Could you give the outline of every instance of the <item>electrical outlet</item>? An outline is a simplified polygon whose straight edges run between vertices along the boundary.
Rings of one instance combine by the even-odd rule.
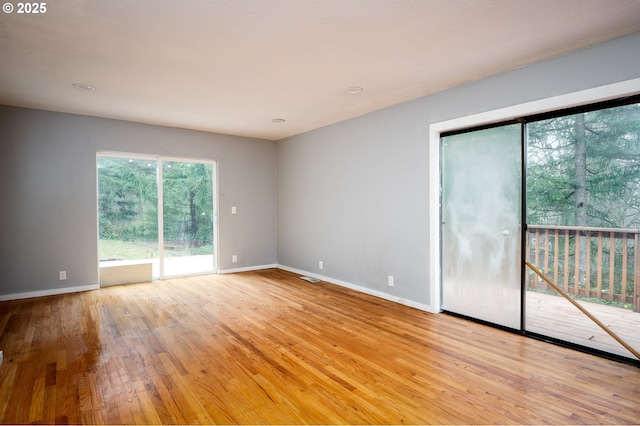
[[[67,278],[67,276],[66,271],[59,271],[59,280],[66,280]]]
[[[237,208],[236,206],[232,206],[231,208],[231,212],[233,215],[237,214]]]
[[[321,270],[323,270],[323,261],[319,261],[318,264],[318,268]]]
[[[237,255],[233,255],[232,258],[232,263],[237,263],[238,259]]]
[[[388,275],[388,285],[389,287],[393,287],[395,285],[394,282],[394,277],[390,275],[389,277]]]

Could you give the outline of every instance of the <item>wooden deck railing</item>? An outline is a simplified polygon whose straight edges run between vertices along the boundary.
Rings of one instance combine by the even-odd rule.
[[[561,287],[566,293],[618,302],[631,307],[636,312],[640,312],[640,230],[536,225],[528,225],[527,251],[529,262],[534,265]],[[542,290],[547,288],[546,283],[530,272],[527,277],[527,284],[530,288]]]

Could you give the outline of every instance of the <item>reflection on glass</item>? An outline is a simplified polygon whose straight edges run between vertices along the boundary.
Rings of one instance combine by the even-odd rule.
[[[98,176],[99,245],[99,261],[101,267],[124,265],[146,260],[154,264],[154,277],[158,278],[158,215],[157,192],[157,162],[153,160],[117,158],[99,156],[97,160]]]
[[[163,225],[164,275],[170,276],[214,271],[213,221],[213,165],[204,163],[172,161],[163,161]]]
[[[521,157],[520,126],[516,124],[454,135],[442,138],[442,281],[443,309],[510,328],[519,329],[521,300],[520,257]]]

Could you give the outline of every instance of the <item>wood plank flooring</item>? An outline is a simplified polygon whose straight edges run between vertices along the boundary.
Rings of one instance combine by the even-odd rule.
[[[325,283],[312,284],[279,269],[239,274],[195,277],[143,284],[107,288],[90,292],[0,303],[0,348],[5,354],[0,370],[0,423],[145,424],[373,424],[640,424],[640,369],[558,347],[445,315],[434,315]]]

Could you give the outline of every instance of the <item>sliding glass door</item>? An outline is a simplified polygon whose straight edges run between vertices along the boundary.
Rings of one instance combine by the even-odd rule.
[[[138,264],[143,261],[153,263],[153,277],[159,278],[158,208],[157,160],[114,156],[97,156],[98,184],[99,263],[101,267],[121,266]]]
[[[514,329],[520,329],[521,313],[520,225],[521,217],[521,134],[519,123],[447,136],[441,139],[442,162],[441,166],[442,176],[441,232],[442,238],[442,309],[448,311]]]
[[[216,272],[215,250],[215,210],[214,206],[215,182],[215,162],[130,156],[124,154],[104,153],[97,156],[98,183],[99,261],[101,268],[144,264],[152,264],[152,279]]]
[[[610,357],[635,359],[640,357],[640,96],[605,103],[521,118],[516,123],[441,135],[441,248],[442,310],[516,330],[526,334]],[[526,223],[526,233],[522,234],[522,223]]]
[[[554,289],[532,271],[526,276],[527,302],[526,331],[595,350],[631,358],[635,356],[607,332],[581,312],[569,299],[575,301],[625,343],[640,352],[640,260],[638,256],[640,219],[640,103],[553,115],[530,121],[526,126],[528,158],[527,173],[527,220],[529,225],[527,259],[560,288]]]
[[[163,233],[163,276],[172,276],[208,272],[214,271],[213,228],[213,163],[174,161],[162,161]]]

